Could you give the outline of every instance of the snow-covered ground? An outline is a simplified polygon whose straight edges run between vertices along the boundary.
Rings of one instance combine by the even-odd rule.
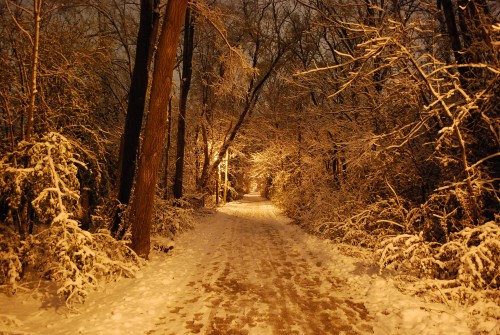
[[[116,283],[106,285],[101,291],[92,293],[85,304],[78,307],[78,313],[68,311],[60,301],[40,292],[20,293],[12,297],[0,295],[0,334],[260,334],[409,334],[421,335],[454,334],[499,334],[500,330],[498,321],[475,320],[466,309],[428,302],[406,295],[397,290],[393,277],[379,275],[376,267],[359,251],[349,256],[341,252],[338,246],[306,234],[279,214],[271,203],[251,194],[242,201],[228,204],[213,215],[201,219],[194,229],[175,240],[175,248],[167,254],[156,252],[137,278],[120,280]]]

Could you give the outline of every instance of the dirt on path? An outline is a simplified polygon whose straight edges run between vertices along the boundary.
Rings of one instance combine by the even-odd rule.
[[[255,195],[247,195],[243,200],[228,204],[178,242],[171,257],[176,270],[171,283],[175,287],[161,316],[153,328],[145,334],[287,334],[362,334],[373,333],[373,319],[362,301],[350,296],[350,284],[346,278],[336,276],[332,271],[335,267],[344,267],[342,263],[335,264],[331,256],[320,248],[314,248],[306,241],[310,237],[277,213],[275,207],[264,199]]]

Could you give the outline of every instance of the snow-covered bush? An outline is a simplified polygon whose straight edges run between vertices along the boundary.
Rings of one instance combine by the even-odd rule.
[[[185,202],[188,208],[180,206],[174,206],[173,200],[166,200],[156,197],[153,213],[152,226],[152,234],[170,238],[187,230],[192,228],[194,223],[192,215],[193,215],[193,210],[189,208],[189,203]]]
[[[477,227],[469,227],[457,233],[457,239],[461,245],[460,252],[460,265],[458,271],[458,280],[474,288],[500,289],[500,226],[493,222],[489,222]]]
[[[418,235],[403,234],[384,239],[377,250],[378,261],[381,268],[389,268],[422,277],[453,280],[460,285],[476,289],[500,289],[500,226],[494,222],[489,222],[476,227],[468,227],[456,233],[450,235],[450,240],[443,244],[439,243],[426,241],[422,232]]]
[[[17,288],[17,285],[22,275],[22,265],[18,251],[20,244],[19,236],[13,230],[6,226],[0,224],[0,285],[6,285],[11,292],[15,292]]]
[[[42,274],[43,278],[58,282],[58,294],[65,298],[68,305],[78,302],[83,302],[90,290],[97,288],[102,281],[115,280],[119,277],[132,277],[141,264],[139,259],[125,243],[116,240],[106,231],[102,231],[92,234],[79,228],[77,221],[70,219],[68,213],[61,213],[54,220],[49,228],[27,239],[23,245],[24,256],[28,266]]]
[[[342,243],[368,248],[373,248],[376,244],[376,239],[377,237],[369,233],[365,230],[361,228],[354,228],[348,230],[343,236],[341,240]]]
[[[101,231],[94,234],[82,229],[73,214],[79,210],[79,182],[77,176],[79,167],[85,169],[85,164],[79,161],[73,152],[72,143],[59,133],[49,133],[33,143],[21,142],[16,151],[10,153],[0,160],[0,206],[6,209],[3,220],[0,224],[2,239],[0,246],[0,274],[0,284],[14,291],[17,284],[26,272],[34,272],[43,278],[55,281],[59,287],[58,292],[68,303],[83,302],[89,290],[98,286],[99,281],[115,279],[119,276],[131,276],[138,268],[140,262],[136,255],[124,243],[115,240],[106,232]]]
[[[193,214],[193,204],[186,199],[190,197],[179,199],[171,199],[165,200],[158,193],[155,197],[152,218],[152,223],[151,236],[153,241],[152,246],[154,249],[165,250],[169,250],[167,244],[176,236],[192,228],[194,223]],[[131,236],[131,228],[128,224],[129,211],[130,207],[124,205],[120,205],[120,213],[121,223],[118,230],[118,235],[124,243],[130,242]],[[103,215],[93,218],[98,226],[111,226],[112,222],[106,214],[103,208]]]
[[[49,225],[60,211],[74,212],[78,209],[79,189],[79,182],[77,178],[78,166],[86,166],[74,156],[71,143],[63,136],[57,133],[49,133],[33,143],[23,142],[19,143],[17,150],[7,154],[0,162],[0,204],[7,209],[4,222],[12,227],[16,227],[21,235],[31,232],[38,227],[33,225]]]
[[[377,250],[378,258],[378,263],[381,269],[388,268],[400,271],[409,274],[413,274],[417,276],[431,276],[435,274],[437,265],[434,256],[436,252],[432,244],[424,240],[422,232],[418,235],[402,234],[383,240],[380,245],[380,249]]]

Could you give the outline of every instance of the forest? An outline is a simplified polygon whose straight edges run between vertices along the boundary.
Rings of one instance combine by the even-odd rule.
[[[83,302],[90,291],[104,281],[133,276],[149,257],[150,250],[167,248],[165,239],[189,230],[196,210],[214,208],[254,190],[273,201],[295,223],[310,233],[326,239],[371,250],[381,269],[400,271],[419,278],[433,278],[443,294],[463,298],[478,290],[497,297],[500,279],[500,4],[493,0],[1,0],[0,9],[0,290],[13,294],[43,280],[54,282],[66,303]]]

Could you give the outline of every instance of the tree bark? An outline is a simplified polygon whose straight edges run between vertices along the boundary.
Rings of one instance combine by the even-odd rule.
[[[215,180],[215,201],[217,207],[219,204],[220,186],[221,178],[220,165],[218,165],[217,170],[217,174]]]
[[[165,160],[163,180],[163,185],[164,189],[163,198],[165,200],[169,199],[169,177],[170,153],[169,153],[171,145],[171,120],[172,102],[172,98],[169,99],[168,112],[168,121],[167,119],[168,124],[166,144],[165,151]]]
[[[30,83],[29,100],[27,120],[26,136],[26,140],[30,142],[33,132],[34,123],[35,101],[37,90],[37,72],[39,53],[39,46],[40,28],[41,14],[42,0],[34,0],[33,7],[34,31],[34,35],[32,49],[32,55],[31,72]]]
[[[120,171],[119,182],[118,199],[121,204],[129,204],[135,172],[137,152],[146,100],[149,75],[149,68],[151,61],[153,48],[156,38],[154,23],[154,13],[158,4],[159,0],[141,0],[140,17],[140,24],[137,39],[136,55],[133,73],[132,74],[130,92],[124,131],[121,147],[119,166],[118,170]],[[118,213],[115,217],[111,231],[116,234],[119,228],[120,220]]]
[[[174,197],[177,199],[181,198],[183,194],[183,177],[184,167],[186,122],[187,100],[191,82],[192,72],[192,63],[194,43],[194,26],[193,19],[191,15],[191,8],[187,9],[185,20],[184,37],[183,64],[181,84],[181,92],[179,113],[178,122],[177,141],[176,164],[176,168],[173,191]]]
[[[228,182],[228,174],[229,156],[229,150],[226,150],[225,161],[225,174],[224,185],[223,200],[224,205],[227,201]]]
[[[456,22],[455,11],[453,4],[451,0],[438,0],[438,7],[441,8],[444,14],[447,29],[455,59],[458,64],[463,64],[464,60],[462,54],[462,45],[459,34]],[[458,68],[461,73],[463,76],[463,68]]]
[[[180,32],[187,8],[188,0],[168,1],[163,24],[160,35],[158,47],[155,58],[151,92],[150,109],[146,123],[142,150],[137,175],[136,186],[134,190],[134,200],[131,206],[130,217],[132,228],[132,249],[141,257],[147,259],[150,251],[150,243],[151,221],[154,198],[156,190],[156,185],[161,159],[161,155],[168,124],[168,117],[167,113],[177,49]]]

